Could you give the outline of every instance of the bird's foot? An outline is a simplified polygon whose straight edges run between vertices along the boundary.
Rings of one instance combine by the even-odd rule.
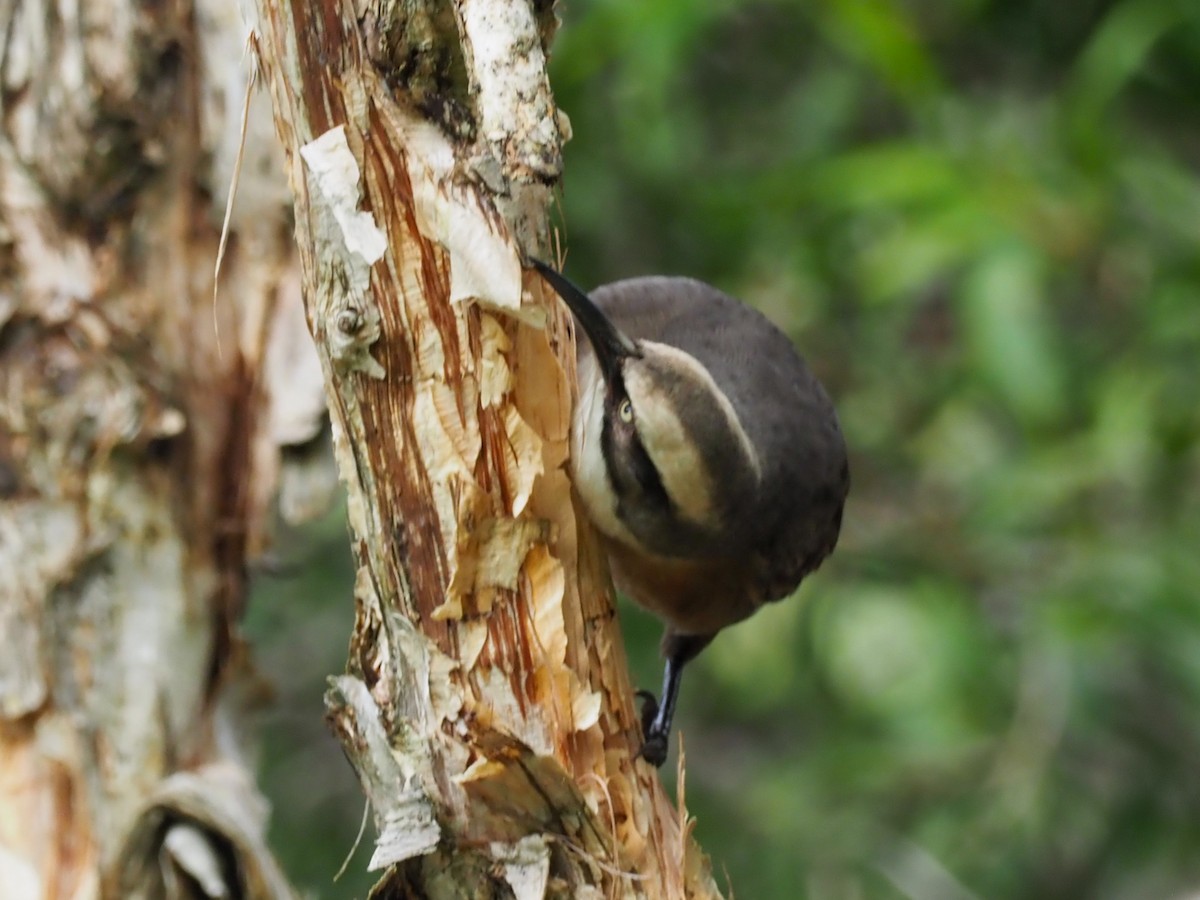
[[[658,699],[647,690],[638,690],[635,695],[642,701],[641,716],[643,743],[638,755],[655,767],[661,767],[666,760],[669,741],[669,725],[665,727],[659,720],[660,709]]]

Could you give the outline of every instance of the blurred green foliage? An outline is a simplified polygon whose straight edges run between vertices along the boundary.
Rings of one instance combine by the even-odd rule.
[[[690,670],[680,710],[698,838],[740,898],[1159,898],[1200,891],[1200,4],[1178,0],[1056,3],[1025,0],[571,0],[553,50],[552,85],[573,126],[561,207],[570,275],[585,285],[650,271],[698,275],[757,305],[789,331],[834,395],[852,451],[853,488],[839,552],[790,600],[723,634]],[[657,623],[631,609],[624,618],[638,681],[658,685]],[[362,807],[349,785],[347,847]],[[352,896],[322,880],[311,882],[325,896]],[[323,634],[340,651],[345,629]]]

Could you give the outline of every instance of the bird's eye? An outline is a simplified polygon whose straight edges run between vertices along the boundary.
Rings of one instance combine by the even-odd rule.
[[[622,400],[618,407],[618,415],[621,421],[627,424],[632,423],[634,418],[631,401],[627,398]]]

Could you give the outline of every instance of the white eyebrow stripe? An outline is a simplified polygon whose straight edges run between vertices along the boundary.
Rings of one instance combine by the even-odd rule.
[[[681,421],[669,394],[641,366],[629,366],[625,373],[625,386],[633,405],[640,440],[660,476],[668,496],[686,520],[702,527],[718,526],[716,503],[717,486],[714,481],[720,474],[711,471],[704,455]],[[652,342],[644,342],[643,346],[650,348],[686,379],[699,383],[714,398],[717,408],[725,418],[728,431],[741,443],[744,458],[754,471],[757,480],[760,471],[757,455],[730,402],[701,364],[692,356],[677,348]]]

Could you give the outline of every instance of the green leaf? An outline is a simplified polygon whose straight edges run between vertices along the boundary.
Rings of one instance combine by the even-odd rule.
[[[1047,307],[1045,292],[1045,268],[1037,254],[1022,245],[1014,243],[993,250],[976,262],[965,278],[960,295],[963,322],[973,365],[1022,423],[1045,425],[1063,417],[1065,410],[1064,374],[1061,369],[1058,341]]]

